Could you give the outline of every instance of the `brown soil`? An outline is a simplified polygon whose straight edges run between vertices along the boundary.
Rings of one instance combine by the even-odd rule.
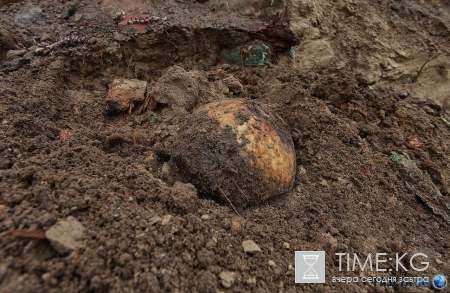
[[[426,253],[430,266],[426,272],[363,272],[364,276],[450,276],[450,222],[445,219],[450,195],[450,133],[448,108],[450,104],[449,68],[450,4],[445,0],[351,1],[347,0],[237,1],[141,1],[128,12],[137,14],[149,8],[167,17],[166,21],[140,31],[132,26],[119,25],[110,18],[122,7],[113,1],[42,1],[27,0],[3,6],[0,11],[0,121],[0,292],[389,292],[427,292],[432,288],[385,288],[361,283],[351,284],[331,283],[331,276],[359,276],[361,272],[339,272],[336,252],[364,255],[371,253]],[[198,192],[192,184],[179,182],[167,163],[171,157],[158,155],[161,149],[170,149],[178,132],[196,108],[209,102],[231,97],[253,99],[270,107],[285,121],[294,141],[297,160],[297,173],[293,189],[285,194],[235,212],[230,206]],[[112,111],[107,99],[108,86],[117,78],[146,80],[156,97],[160,87],[176,100],[186,99],[188,107],[175,103],[160,104],[153,110],[137,104],[131,113]],[[295,250],[325,250],[327,282],[323,284],[294,284],[294,254]],[[60,220],[72,216],[85,226],[81,247],[68,254],[59,254],[41,234]],[[250,43],[257,40],[272,44],[272,64],[259,67],[226,64],[219,54],[222,49]],[[89,43],[57,48],[51,55],[33,54],[44,40],[72,34],[90,36]],[[14,22],[15,16],[37,6],[41,7],[44,15],[28,24]],[[391,159],[392,152],[407,154],[417,165],[413,174]],[[253,255],[244,253],[242,242],[252,239],[263,251]],[[230,288],[219,277],[223,271],[235,272]],[[179,79],[166,76],[176,65],[184,70]],[[70,4],[77,12],[64,19],[60,17]],[[17,237],[17,230],[37,231],[32,235]],[[430,188],[442,195],[431,199]],[[431,57],[429,61],[416,80],[419,69]]]

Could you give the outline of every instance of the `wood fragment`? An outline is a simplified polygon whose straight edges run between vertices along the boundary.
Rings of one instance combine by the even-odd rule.
[[[45,230],[13,230],[7,233],[7,235],[11,238],[19,240],[44,240],[46,239],[45,234]]]

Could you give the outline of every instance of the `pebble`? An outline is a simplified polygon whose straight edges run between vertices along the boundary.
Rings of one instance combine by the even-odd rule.
[[[161,225],[166,226],[171,220],[173,218],[172,215],[168,215],[164,216],[161,222]]]
[[[82,241],[82,237],[85,227],[77,220],[74,217],[70,216],[65,219],[58,222],[45,232],[45,236],[49,241],[52,246],[58,253],[63,254],[67,254],[78,248],[82,247],[83,243]]]
[[[284,242],[283,245],[284,248],[289,249],[290,249],[290,244],[288,242]]]
[[[271,267],[276,266],[275,262],[273,260],[269,260],[268,262],[269,266],[273,266]]]
[[[7,61],[2,64],[1,71],[6,72],[10,72],[15,71],[19,69],[24,65],[29,62],[29,59],[23,58],[16,58],[10,61]]]
[[[423,110],[426,111],[424,112],[430,115],[435,115],[436,111],[429,106],[423,106]]]
[[[237,221],[233,221],[235,220],[231,221],[231,230],[234,232],[240,231],[241,229],[241,224]]]
[[[258,245],[252,240],[245,240],[244,242],[243,240],[242,247],[244,248],[244,252],[248,253],[253,254],[257,253],[262,252],[262,251]]]
[[[82,21],[83,15],[79,13],[75,13],[74,18],[74,20],[75,22],[79,22],[81,19]]]
[[[319,184],[325,187],[329,186],[328,185],[327,181],[324,179],[322,180],[321,180]]]
[[[210,218],[210,216],[206,214],[205,214],[201,216],[201,219],[206,221],[207,220],[211,219]]]
[[[7,53],[7,58],[6,56],[7,60],[8,60],[12,59],[18,56],[22,56],[28,51],[23,49],[21,50],[9,50]]]
[[[34,22],[43,20],[47,18],[47,16],[40,7],[34,7],[25,12],[15,15],[14,20],[15,23],[18,23],[26,25],[33,25]]]
[[[439,259],[436,259],[436,264],[440,265],[443,264],[443,261]]]
[[[48,41],[52,41],[53,39],[51,35],[47,33],[43,33],[41,38],[40,41],[43,42]]]
[[[235,272],[226,271],[222,271],[219,275],[219,277],[221,280],[222,285],[226,288],[230,288],[233,284],[235,281]]]
[[[345,185],[349,183],[349,181],[341,177],[338,177],[337,179],[337,183],[340,185]]]
[[[432,99],[431,99],[427,100],[428,107],[429,106],[433,109],[438,110],[436,111],[441,111],[443,107],[443,102]]]
[[[60,16],[61,19],[66,19],[75,14],[76,10],[76,7],[73,5],[67,5],[69,6],[65,7]]]
[[[157,216],[152,216],[154,217],[150,218],[149,223],[150,226],[154,225],[161,221],[161,217]]]
[[[249,277],[246,282],[248,284],[256,284],[256,277]]]
[[[170,166],[166,161],[162,166],[161,170],[162,176],[166,180],[170,178],[170,174],[171,174],[170,170]]]
[[[127,36],[124,35],[116,31],[113,34],[113,36],[114,40],[119,41],[125,41],[127,40]]]

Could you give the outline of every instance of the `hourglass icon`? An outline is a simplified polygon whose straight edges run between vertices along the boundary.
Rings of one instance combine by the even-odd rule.
[[[303,279],[319,279],[319,275],[318,274],[313,268],[313,266],[317,261],[319,257],[319,255],[303,255],[304,262],[308,265],[308,269],[304,272]]]

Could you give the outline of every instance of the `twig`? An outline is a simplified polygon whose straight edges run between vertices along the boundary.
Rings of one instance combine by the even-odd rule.
[[[230,200],[226,195],[221,189],[219,186],[218,188],[222,195],[228,202],[231,206],[233,210],[234,210],[237,215],[241,216],[234,206]]]
[[[432,55],[429,59],[425,61],[419,70],[415,78],[413,78],[412,82],[416,82],[418,80],[419,76],[421,73],[426,64],[427,64],[432,60],[436,58],[441,52],[441,50],[444,46],[450,39],[450,37],[449,37],[439,46],[435,54]]]
[[[242,194],[246,200],[248,200],[248,196],[242,191],[234,179],[233,177],[232,179],[235,184],[237,188]]]

